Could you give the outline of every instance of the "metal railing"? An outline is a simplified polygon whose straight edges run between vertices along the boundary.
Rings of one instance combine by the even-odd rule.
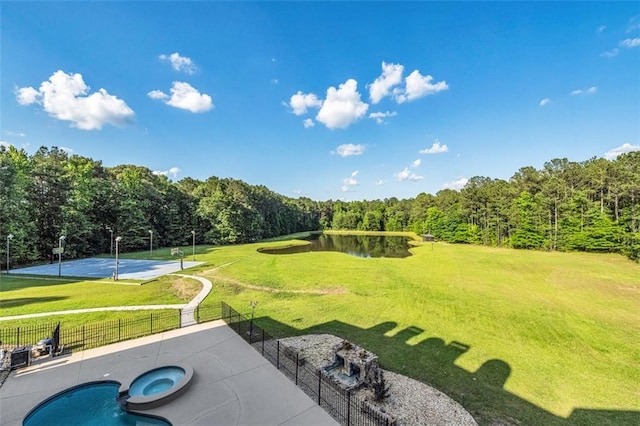
[[[85,350],[179,328],[193,323],[185,323],[185,317],[193,317],[197,323],[221,319],[220,307],[198,307],[189,313],[183,310],[152,312],[138,318],[122,319],[117,319],[78,326],[61,326],[58,345],[66,352],[74,350]],[[33,346],[40,340],[51,336],[58,323],[44,323],[25,326],[0,328],[0,348],[7,350],[22,346]]]
[[[346,426],[391,426],[396,425],[395,419],[385,413],[379,411],[367,401],[349,391],[343,389],[339,387],[323,374],[321,369],[316,368],[309,363],[295,350],[283,344],[224,302],[221,302],[221,318],[233,330],[302,390],[339,423]]]

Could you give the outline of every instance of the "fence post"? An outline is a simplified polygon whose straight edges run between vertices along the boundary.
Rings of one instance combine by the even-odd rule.
[[[350,420],[351,402],[351,391],[348,391],[347,394],[347,422],[346,426],[350,426]]]
[[[151,312],[150,315],[150,331],[152,335],[153,333],[153,312]]]
[[[318,405],[321,406],[321,370],[318,370]]]
[[[279,366],[280,348],[280,343],[278,339],[277,344],[277,351],[276,362],[277,360],[276,366],[279,371]]]
[[[83,325],[82,328],[82,343],[83,351],[85,348],[85,325]]]
[[[121,340],[121,320],[122,319],[118,318],[118,342],[122,341]]]
[[[20,327],[17,328],[16,339],[16,346],[19,346],[20,344]]]
[[[296,352],[296,363],[295,380],[295,384],[298,385],[298,379],[299,361],[299,353]]]

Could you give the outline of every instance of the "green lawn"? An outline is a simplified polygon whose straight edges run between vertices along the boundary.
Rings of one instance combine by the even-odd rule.
[[[413,256],[403,259],[365,259],[329,252],[276,255],[259,254],[254,251],[265,243],[230,248],[226,255],[234,254],[240,261],[220,270],[204,273],[218,285],[210,304],[222,299],[247,312],[250,300],[259,301],[256,313],[259,324],[280,334],[330,332],[351,339],[377,353],[383,366],[433,384],[459,401],[485,424],[497,419],[528,424],[562,423],[577,408],[589,410],[573,413],[571,424],[619,424],[627,419],[623,413],[613,414],[602,410],[640,411],[640,266],[617,255],[533,252],[460,245],[428,244],[412,249]],[[310,295],[286,293],[290,289],[343,290],[329,295]],[[233,280],[279,290],[277,294],[253,290],[235,284]],[[640,420],[640,413],[630,414],[633,420]],[[216,252],[209,257],[215,262]]]
[[[216,307],[222,299],[240,311],[249,312],[249,301],[258,301],[256,312],[257,323],[273,334],[284,335],[326,332],[343,336],[378,354],[383,367],[428,382],[463,404],[482,424],[635,424],[640,418],[640,266],[617,255],[536,252],[439,243],[422,245],[412,249],[413,256],[403,259],[365,259],[329,252],[271,255],[256,252],[259,247],[291,244],[279,241],[227,247],[198,247],[197,258],[208,263],[185,273],[198,273],[214,281],[214,290],[204,303]],[[26,288],[9,290],[13,299],[56,297],[23,305],[34,309],[59,310],[62,303],[81,308],[97,300],[122,305],[124,300],[136,299],[129,304],[171,303],[170,280],[158,282],[115,292],[110,284],[51,282],[36,286],[25,280]],[[292,293],[287,290],[319,290],[329,292],[325,295]],[[270,292],[246,288],[246,284],[277,290]],[[2,301],[7,298],[3,276]],[[157,286],[155,295],[143,293]],[[168,256],[168,252],[157,250],[157,256]],[[104,297],[95,297],[94,292],[105,291]],[[49,292],[61,285],[61,293]]]
[[[141,281],[129,280],[116,282],[109,280],[98,280],[84,281],[65,278],[41,277],[22,277],[17,274],[3,275],[0,284],[0,308],[1,316],[11,316],[42,312],[51,312],[83,308],[92,308],[114,306],[149,305],[162,304],[177,304],[186,303],[201,287],[200,283],[194,280],[178,279],[174,277],[166,276],[142,285]],[[1,327],[5,322],[0,322]]]

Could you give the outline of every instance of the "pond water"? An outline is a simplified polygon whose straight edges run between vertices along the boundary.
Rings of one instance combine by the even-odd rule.
[[[260,253],[273,254],[289,254],[320,251],[333,251],[345,253],[354,256],[367,258],[373,257],[403,258],[411,255],[408,242],[411,238],[399,236],[348,235],[324,234],[314,234],[307,238],[310,244],[295,246],[291,246],[280,248],[266,248],[260,249]]]

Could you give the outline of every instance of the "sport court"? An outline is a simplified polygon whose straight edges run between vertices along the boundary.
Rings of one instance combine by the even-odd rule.
[[[136,259],[124,259],[120,258],[118,261],[118,279],[151,279],[160,276],[173,273],[181,273],[181,261],[140,260]],[[60,266],[61,277],[68,276],[94,278],[111,278],[114,276],[116,264],[114,258],[89,258],[62,262]],[[56,263],[16,269],[12,269],[9,273],[16,274],[50,275],[57,276],[59,271],[59,265],[56,261]],[[183,267],[185,269],[203,264],[205,262],[189,261],[183,261]]]

